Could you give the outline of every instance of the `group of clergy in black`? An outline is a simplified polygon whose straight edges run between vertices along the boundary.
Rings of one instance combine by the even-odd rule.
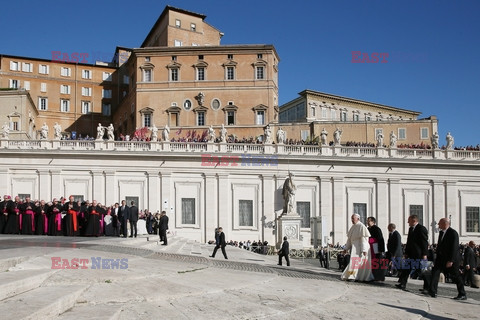
[[[128,218],[132,229],[132,236],[136,235],[136,220],[135,222],[135,229],[133,233],[133,221],[138,219],[138,211],[132,202],[132,207],[128,208],[128,215],[123,216],[117,209],[103,207],[93,199],[92,203],[75,201],[73,196],[69,197],[68,201],[62,197],[60,200],[54,199],[47,204],[44,200],[33,202],[27,196],[23,202],[18,195],[13,201],[10,196],[6,195],[0,203],[0,233],[7,234],[66,236],[101,236],[105,235],[114,236],[119,236],[120,232],[125,238],[127,235],[127,220]],[[108,214],[111,214],[111,221],[110,228],[107,227],[103,217]],[[136,213],[136,219],[133,219]]]

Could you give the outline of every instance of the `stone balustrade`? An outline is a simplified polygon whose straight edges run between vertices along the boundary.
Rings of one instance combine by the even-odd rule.
[[[129,152],[173,152],[226,153],[241,154],[245,153],[256,154],[298,155],[363,158],[386,158],[409,159],[445,159],[470,161],[475,160],[480,160],[480,151],[465,150],[419,149],[373,147],[333,146],[305,145],[267,144],[225,143],[190,142],[172,142],[118,141],[96,140],[17,140],[1,139],[0,144],[0,152],[7,150],[50,150],[54,151],[59,150],[79,151],[88,150],[95,150]]]

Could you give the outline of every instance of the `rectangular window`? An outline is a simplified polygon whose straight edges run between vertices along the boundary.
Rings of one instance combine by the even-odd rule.
[[[60,93],[63,94],[70,94],[71,87],[68,85],[61,85],[60,88]]]
[[[170,69],[170,81],[178,81],[178,69],[176,68],[172,68],[174,69]]]
[[[174,46],[177,47],[181,47],[182,45],[182,41],[178,40],[174,40]]]
[[[182,207],[182,224],[195,224],[195,216],[196,218],[195,211],[195,198],[183,198],[181,199]]]
[[[177,56],[172,56],[172,61],[177,61]]]
[[[103,76],[102,77],[103,81],[112,81],[112,74],[108,72],[103,72]]]
[[[47,84],[45,83],[41,83],[41,87],[40,91],[43,92],[47,92]]]
[[[38,108],[39,110],[44,111],[48,110],[48,98],[44,97],[39,97]]]
[[[82,96],[91,96],[91,90],[93,89],[86,87],[82,87]]]
[[[478,207],[466,207],[466,231],[469,232],[476,232],[476,233],[480,232],[480,208]]]
[[[61,112],[69,112],[70,108],[70,101],[68,100],[61,99],[61,105],[60,103]]]
[[[331,109],[331,120],[336,120],[336,110],[335,109]]]
[[[143,81],[146,82],[151,82],[152,80],[152,70],[150,69],[147,69],[143,70]]]
[[[227,114],[227,125],[235,125],[235,112],[233,111],[228,111]]]
[[[205,112],[198,112],[197,115],[197,125],[200,126],[204,126],[205,124]]]
[[[239,226],[253,227],[253,200],[239,200]]]
[[[20,88],[19,87],[19,82],[18,80],[10,79],[9,82],[9,88],[16,89]]]
[[[12,119],[11,125],[12,124],[11,130],[18,131],[20,130],[20,124],[18,119]]]
[[[82,78],[85,79],[91,79],[91,71],[89,70],[82,70]]]
[[[22,71],[25,72],[32,72],[33,66],[33,64],[29,63],[22,63]]]
[[[195,23],[191,23],[191,27],[190,25],[191,31],[194,31],[195,33],[196,29],[196,24]]]
[[[83,101],[82,104],[82,114],[89,114],[91,111],[91,102],[85,101]]]
[[[417,215],[419,218],[419,223],[423,225],[423,205],[410,205],[409,208],[409,215]]]
[[[256,79],[259,80],[263,80],[264,78],[264,67],[261,66],[256,68]]]
[[[343,122],[347,121],[347,112],[343,111],[342,111],[340,115],[340,121],[344,121]]]
[[[233,67],[227,67],[227,80],[234,80],[235,78],[235,68]]]
[[[227,59],[232,60],[233,58],[233,54],[228,54],[227,57]]]
[[[406,138],[406,129],[404,128],[399,128],[398,131],[398,139],[401,140],[405,140]]]
[[[201,67],[198,67],[197,70],[197,79],[198,81],[202,81],[205,80],[205,68]]]
[[[257,59],[263,59],[263,54],[257,54]]]
[[[365,203],[353,203],[353,213],[355,214],[359,214],[360,216],[360,221],[364,224],[366,224],[367,214],[367,204]]]
[[[102,115],[107,116],[111,116],[111,104],[102,104]]]
[[[262,110],[260,110],[256,112],[256,124],[259,125],[264,125],[265,123],[265,112]]]
[[[10,61],[10,70],[15,71],[19,71],[19,63],[15,61]]]
[[[423,128],[419,129],[421,130],[421,135],[420,139],[428,139],[429,137],[429,132],[428,128]]]
[[[49,67],[48,65],[44,65],[40,64],[39,67],[39,74],[49,74]]]
[[[25,90],[30,90],[30,81],[24,81],[24,86]]]
[[[306,141],[308,138],[310,134],[310,131],[308,130],[301,130],[301,139],[302,141]]]
[[[71,74],[71,68],[63,67],[61,67],[61,76],[64,76],[69,77]]]
[[[310,228],[310,202],[296,202],[296,206],[298,215],[300,215],[301,219],[301,228]]]
[[[110,89],[102,89],[102,97],[105,98],[111,98],[112,96],[112,90]]]
[[[327,117],[327,108],[323,107],[322,108],[322,119],[326,119]]]
[[[355,113],[354,115],[353,113],[353,121],[358,122],[359,120],[359,114]]]
[[[182,27],[181,26],[181,20],[177,19],[175,21],[175,26],[178,28]]]
[[[146,127],[151,127],[151,114],[144,114],[144,121],[143,126]]]

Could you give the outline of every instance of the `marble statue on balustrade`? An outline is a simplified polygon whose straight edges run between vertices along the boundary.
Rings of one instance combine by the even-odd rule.
[[[103,140],[103,139],[105,132],[105,126],[104,128],[100,122],[97,127],[97,135],[96,140]]]
[[[435,132],[431,138],[432,148],[433,149],[438,149],[439,147],[439,137],[438,132]]]
[[[153,142],[157,142],[158,140],[158,129],[154,124],[152,128],[151,126],[151,139],[149,139]]]
[[[2,127],[2,138],[5,139],[9,139],[10,128],[9,125],[5,122]]]
[[[397,138],[394,132],[392,131],[391,130],[390,137],[390,148],[396,148],[397,146]]]
[[[53,125],[54,131],[54,139],[57,140],[61,140],[62,134],[61,136],[61,132],[62,130],[61,125],[58,124],[58,122],[55,122],[54,127]]]
[[[208,129],[208,142],[212,143],[215,142],[216,136],[215,130],[213,128],[211,124],[210,127]]]
[[[282,215],[283,214],[289,215],[290,214],[295,215],[296,213],[296,208],[295,197],[296,189],[297,189],[293,179],[294,178],[294,174],[292,172],[288,172],[288,176],[285,180],[282,191],[282,194],[284,202],[283,211]]]
[[[165,126],[162,133],[162,138],[164,142],[168,142],[170,141],[169,137],[170,131],[170,129],[168,125],[165,125]]]
[[[453,149],[454,141],[454,139],[450,132],[448,132],[446,138],[446,149],[449,150]]]
[[[321,132],[321,144],[322,146],[326,146],[327,144],[327,139],[328,133],[325,129],[324,127]]]
[[[277,131],[277,143],[280,144],[284,144],[286,141],[286,132],[280,127]]]
[[[384,145],[384,136],[382,132],[378,132],[376,139],[377,141],[377,147],[383,147]]]
[[[338,146],[341,144],[341,136],[343,131],[338,128],[337,127],[334,133],[334,143],[337,147]]]
[[[48,139],[48,134],[49,128],[47,124],[45,122],[41,128],[40,134],[40,138],[41,140],[45,140]]]
[[[272,139],[271,135],[272,133],[271,129],[269,125],[267,125],[267,126],[264,130],[264,144],[270,144],[272,143]]]
[[[227,130],[224,126],[224,125],[223,123],[220,131],[220,141],[221,143],[225,143],[226,142]]]
[[[107,131],[108,141],[114,141],[115,137],[114,136],[114,127],[112,123],[107,127]]]

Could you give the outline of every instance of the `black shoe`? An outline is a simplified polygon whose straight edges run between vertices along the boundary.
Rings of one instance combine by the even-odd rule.
[[[479,288],[479,287],[475,285],[471,285],[471,288]]]
[[[225,259],[228,259],[226,256]]]
[[[433,298],[437,298],[437,294],[433,292],[429,291],[426,293],[428,294]]]
[[[282,266],[282,264],[277,264],[278,266]]]
[[[406,286],[405,286],[401,284],[396,284],[395,287],[397,287],[397,288],[402,290],[406,290]]]
[[[456,297],[452,299],[456,300],[467,300],[467,299],[466,295],[459,295]]]
[[[133,236],[129,236],[129,238],[133,238]]]

